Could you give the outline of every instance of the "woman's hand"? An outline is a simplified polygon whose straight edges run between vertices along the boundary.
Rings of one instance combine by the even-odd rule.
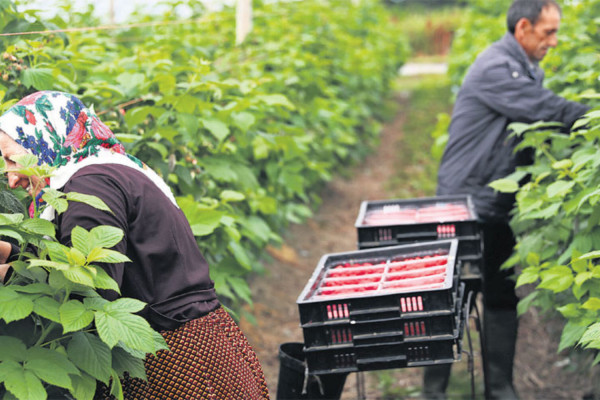
[[[8,271],[11,267],[10,264],[0,264],[0,282],[3,282]]]
[[[0,240],[0,264],[5,264],[9,257],[11,253],[12,249],[12,247],[9,242],[4,241]]]
[[[0,240],[0,282],[3,282],[8,271],[10,267],[10,265],[6,263],[10,255],[12,248],[10,243]]]

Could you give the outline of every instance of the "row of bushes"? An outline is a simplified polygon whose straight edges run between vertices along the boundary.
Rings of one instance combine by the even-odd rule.
[[[172,11],[184,3],[192,15],[184,24],[173,11],[159,17],[135,14],[136,27],[0,37],[0,110],[5,110],[30,92],[49,89],[74,93],[93,107],[124,143],[128,151],[156,169],[171,186],[209,263],[219,296],[231,307],[253,300],[246,278],[259,270],[266,245],[279,243],[281,230],[291,222],[302,222],[319,202],[319,190],[332,174],[364,156],[379,134],[378,118],[394,77],[409,51],[400,29],[377,2],[364,0],[357,6],[341,1],[309,1],[262,4],[254,0],[254,29],[242,46],[235,46],[235,11],[230,9],[206,15],[200,2],[192,0],[186,2],[172,1]],[[95,262],[126,262],[126,257],[109,249],[122,239],[123,232],[113,227],[97,227],[90,231],[77,227],[72,232],[72,247],[56,244],[54,225],[46,220],[23,217],[26,195],[23,190],[9,191],[5,178],[0,180],[0,234],[25,246],[32,243],[39,251],[22,253],[8,285],[0,285],[0,397],[24,399],[66,398],[93,399],[97,381],[107,384],[115,398],[124,398],[119,378],[127,371],[131,377],[145,377],[143,358],[165,347],[163,339],[137,314],[145,305],[136,299],[123,298],[110,302],[100,297],[95,289],[118,289],[115,283]],[[100,25],[90,12],[76,12],[66,0],[60,16],[43,21],[33,12],[21,13],[7,0],[0,0],[0,31],[5,33]],[[67,201],[84,201],[99,208],[106,207],[98,199],[46,189],[44,199],[61,213]],[[36,167],[37,161],[31,154],[18,160],[25,173],[47,175],[48,168]]]
[[[304,220],[318,202],[319,187],[330,178],[333,171],[362,157],[379,134],[378,115],[393,78],[409,51],[400,26],[389,18],[387,12],[377,1],[363,1],[357,6],[342,1],[310,1],[262,4],[254,1],[254,29],[242,46],[235,46],[235,10],[206,14],[200,1],[192,0],[185,3],[191,13],[190,22],[178,24],[176,11],[157,17],[135,14],[132,22],[155,23],[159,25],[108,31],[91,31],[10,37],[0,39],[0,53],[4,54],[0,68],[0,109],[4,110],[25,95],[35,90],[52,89],[75,93],[95,109],[126,145],[127,150],[157,170],[170,184],[212,266],[212,275],[221,296],[251,301],[244,276],[257,270],[266,244],[279,242],[279,233],[286,224]],[[33,12],[19,13],[10,2],[2,2],[0,29],[5,32],[100,25],[90,12],[77,12],[65,1],[60,16],[42,21]]]
[[[511,224],[518,240],[513,257],[506,263],[506,267],[519,265],[517,286],[530,285],[531,293],[520,302],[519,310],[522,314],[531,306],[536,306],[545,311],[562,315],[566,321],[558,351],[569,348],[592,349],[591,356],[600,348],[600,271],[596,261],[600,255],[600,232],[597,227],[600,214],[600,182],[597,171],[600,154],[600,110],[591,112],[576,124],[570,134],[564,134],[564,129],[548,121],[530,125],[512,124],[514,134],[523,137],[519,148],[532,147],[535,151],[534,165],[519,168],[515,174],[492,184],[495,189],[507,192],[517,192],[517,200]],[[584,2],[563,2],[562,7],[563,17],[559,34],[559,45],[549,53],[540,66],[546,71],[545,86],[568,99],[586,103],[594,108],[600,106],[600,33],[597,29],[600,1],[591,0]],[[485,1],[471,0],[471,6],[461,28],[457,31],[450,58],[450,76],[457,89],[468,68],[478,53],[492,42],[501,38],[505,31],[505,13],[510,4],[509,0]],[[447,115],[441,118],[435,133],[437,140],[434,154],[440,156],[449,119]],[[530,177],[527,184],[519,188],[519,182],[526,176]]]

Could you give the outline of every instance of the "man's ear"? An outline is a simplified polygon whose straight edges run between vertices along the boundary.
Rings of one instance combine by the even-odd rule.
[[[531,21],[526,18],[520,18],[515,26],[515,31],[514,35],[517,40],[519,40],[528,32],[533,28]]]

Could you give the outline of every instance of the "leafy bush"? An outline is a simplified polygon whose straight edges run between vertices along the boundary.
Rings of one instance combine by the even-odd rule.
[[[162,336],[151,328],[147,321],[134,313],[143,309],[146,303],[130,298],[120,298],[112,302],[100,297],[96,289],[109,289],[119,292],[118,284],[96,263],[116,263],[129,261],[128,257],[109,249],[123,239],[123,232],[118,228],[107,226],[96,227],[89,231],[79,227],[72,229],[72,247],[63,246],[56,241],[54,223],[36,217],[27,219],[20,213],[0,214],[0,232],[20,245],[21,252],[17,261],[10,262],[14,271],[6,283],[0,286],[0,393],[6,399],[41,399],[71,396],[78,399],[93,399],[97,380],[111,386],[111,392],[118,398],[123,398],[120,380],[126,370],[130,376],[145,378],[144,358],[148,352],[154,354],[159,350],[168,348]],[[99,198],[75,193],[64,194],[48,188],[42,197],[60,213],[65,211],[69,201],[81,201],[100,209],[109,210]],[[22,167],[19,172],[31,176],[48,177],[52,169],[37,166],[37,157],[30,155],[15,159]],[[19,199],[13,198],[13,203],[19,203]]]
[[[338,169],[363,157],[379,132],[378,113],[408,48],[400,27],[377,1],[362,1],[358,7],[345,2],[310,1],[262,4],[255,1],[253,31],[242,45],[234,46],[235,20],[234,9],[206,15],[200,2],[189,0],[193,23],[173,24],[177,16],[170,12],[160,16],[135,15],[133,21],[157,25],[112,31],[85,31],[46,35],[1,37],[0,49],[3,59],[0,68],[0,109],[4,110],[24,95],[39,89],[53,89],[75,93],[86,103],[90,103],[124,143],[128,151],[156,169],[172,187],[212,268],[211,275],[221,296],[235,302],[252,300],[244,277],[260,270],[260,260],[266,245],[280,242],[279,231],[289,223],[303,221],[319,201],[319,188]],[[28,20],[44,28],[98,25],[91,13],[76,13],[65,3],[66,17],[40,22],[32,11],[27,17],[17,12],[8,0],[2,0],[0,10],[5,32],[20,31]]]
[[[600,327],[598,323],[600,306],[600,293],[597,288],[599,273],[596,260],[600,254],[600,234],[597,227],[600,216],[599,190],[600,184],[597,172],[599,155],[600,113],[596,110],[577,122],[570,134],[564,134],[564,128],[548,122],[540,122],[530,125],[514,124],[510,127],[522,138],[519,149],[529,147],[535,150],[535,160],[533,165],[518,168],[515,173],[492,184],[495,189],[506,192],[517,192],[517,200],[511,225],[517,237],[515,253],[505,267],[520,265],[522,269],[517,278],[517,286],[534,285],[532,292],[519,303],[519,312],[523,313],[531,306],[539,306],[543,311],[560,313],[566,320],[558,351],[574,346],[595,351],[600,348]],[[565,2],[559,37],[559,46],[551,51],[541,64],[547,75],[545,85],[567,99],[583,101],[594,107],[600,106],[600,37],[597,29],[600,1],[591,0],[584,2]],[[505,30],[503,18],[493,10],[483,13],[476,7],[465,24],[465,29],[459,31],[453,47],[451,80],[458,85],[472,60],[483,48],[499,38]],[[519,183],[526,176],[528,181],[520,188]],[[487,2],[476,1],[478,7],[485,6]]]
[[[222,299],[231,304],[253,301],[245,277],[257,272],[266,246],[280,241],[279,231],[291,222],[303,222],[318,202],[319,188],[339,169],[361,158],[378,137],[380,112],[392,81],[409,50],[400,28],[378,2],[363,0],[358,7],[344,2],[308,1],[266,4],[255,2],[254,30],[242,46],[234,46],[235,14],[231,9],[205,15],[201,2],[189,0],[193,23],[174,23],[178,16],[169,12],[161,16],[134,15],[134,21],[145,26],[111,31],[87,31],[0,37],[0,111],[6,110],[23,96],[38,90],[52,89],[73,93],[92,106],[123,142],[129,152],[147,162],[170,184],[211,266],[211,276]],[[0,346],[0,391],[7,390],[6,398],[42,399],[61,391],[85,400],[92,397],[96,382],[113,383],[112,390],[120,398],[119,378],[126,369],[133,376],[142,376],[144,354],[157,352],[165,344],[136,313],[144,304],[134,299],[102,300],[96,289],[116,289],[115,283],[93,262],[119,262],[124,257],[108,250],[122,234],[109,227],[73,230],[73,247],[56,244],[53,225],[38,218],[24,219],[26,197],[22,190],[8,191],[5,178],[0,188],[0,234],[23,247],[34,246],[38,253],[26,252],[14,265],[15,273],[7,285],[0,285]],[[0,31],[4,33],[100,25],[90,12],[75,12],[65,0],[61,15],[44,21],[33,12],[19,13],[10,0],[0,0]],[[49,191],[43,198],[60,211],[66,200],[98,203],[89,198]]]
[[[600,294],[597,290],[598,274],[596,263],[600,248],[600,239],[596,221],[600,212],[598,192],[600,185],[596,174],[599,151],[600,111],[591,111],[588,115],[576,123],[569,135],[565,135],[562,128],[546,123],[540,123],[529,126],[514,124],[512,129],[523,138],[520,148],[530,147],[536,150],[534,165],[521,168],[507,179],[494,183],[499,190],[517,191],[519,179],[527,175],[530,181],[518,189],[516,208],[511,223],[518,239],[515,255],[506,265],[520,265],[524,268],[518,277],[517,285],[535,284],[535,290],[520,302],[520,313],[533,305],[549,312],[559,312],[566,320],[558,351],[575,346],[584,349],[592,349],[594,355],[600,347],[598,301]],[[600,106],[600,38],[597,27],[600,1],[590,1],[565,7],[558,48],[552,51],[544,61],[544,66],[548,73],[547,85],[562,96],[575,100],[584,101],[593,106]]]

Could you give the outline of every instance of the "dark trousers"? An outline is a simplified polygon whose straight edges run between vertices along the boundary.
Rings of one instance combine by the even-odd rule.
[[[480,226],[483,237],[483,256],[484,266],[482,288],[484,307],[487,308],[507,310],[515,310],[519,300],[515,292],[515,281],[509,277],[515,272],[512,269],[508,270],[501,270],[500,267],[511,255],[515,244],[515,239],[510,226],[506,223],[481,223]]]
[[[513,399],[517,398],[512,384],[513,376],[512,372],[517,328],[516,307],[519,300],[515,291],[515,282],[511,277],[513,269],[505,270],[501,269],[502,264],[511,256],[516,241],[508,223],[484,222],[479,225],[483,236],[483,266],[481,288],[484,306],[483,319],[482,346],[485,382],[485,398],[490,399]],[[451,364],[427,367],[424,372],[423,391],[424,397],[428,399],[446,399],[445,393],[449,380]]]

